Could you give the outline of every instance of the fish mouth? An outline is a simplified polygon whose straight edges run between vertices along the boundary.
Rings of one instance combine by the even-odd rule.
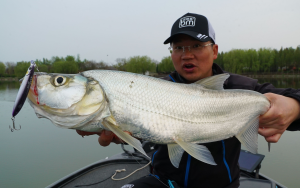
[[[27,96],[33,104],[38,105],[40,105],[38,93],[37,84],[38,76],[43,75],[47,75],[47,73],[43,72],[35,72],[32,79],[31,85],[29,91],[28,96]]]
[[[34,74],[32,80],[29,92],[27,97],[31,100],[30,101],[36,105],[39,105],[40,104],[38,98],[37,84],[37,80],[38,74]]]

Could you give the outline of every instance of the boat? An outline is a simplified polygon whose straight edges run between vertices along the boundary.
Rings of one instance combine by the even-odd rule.
[[[124,152],[111,156],[84,167],[74,172],[47,186],[47,188],[72,188],[76,187],[105,188],[120,188],[124,185],[134,180],[144,176],[149,175],[152,169],[150,164],[149,159],[136,150],[131,151],[125,150],[123,143],[121,146]],[[260,173],[259,172],[264,155],[258,154],[253,154],[244,150],[241,150],[239,161],[240,171],[240,188],[285,188],[287,187],[270,178]],[[152,156],[152,153],[155,152],[154,145],[156,144],[149,142],[143,142],[142,144],[147,155]],[[166,187],[170,187],[167,184]]]

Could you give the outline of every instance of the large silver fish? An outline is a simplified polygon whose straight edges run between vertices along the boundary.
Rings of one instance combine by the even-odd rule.
[[[170,160],[174,166],[178,167],[184,150],[195,158],[209,164],[216,165],[210,151],[204,146],[198,144],[222,140],[235,136],[252,153],[257,153],[258,117],[269,109],[270,103],[264,95],[253,91],[245,90],[223,90],[223,83],[229,77],[227,73],[206,78],[192,84],[180,84],[138,74],[124,72],[104,70],[93,70],[74,75],[36,73],[33,80],[28,98],[38,117],[47,118],[60,127],[100,133],[104,129],[111,130],[119,137],[142,153],[146,155],[140,143],[137,138],[161,144],[167,144]],[[123,132],[128,131],[132,133],[133,137]]]

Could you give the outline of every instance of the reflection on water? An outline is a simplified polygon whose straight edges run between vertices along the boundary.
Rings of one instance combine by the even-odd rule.
[[[260,83],[272,83],[275,87],[280,88],[296,88],[296,89],[300,88],[300,77],[296,77],[294,78],[259,78],[258,81]]]
[[[38,119],[27,102],[24,104],[23,108],[16,117],[16,125],[22,124],[22,130],[11,133],[8,127],[11,123],[11,113],[13,105],[19,86],[19,82],[0,82],[0,118],[1,122],[0,131],[0,187],[44,187],[76,170],[96,161],[112,155],[121,152],[120,146],[113,144],[108,147],[100,147],[97,142],[97,136],[91,136],[83,138],[78,135],[72,130],[67,130],[55,127],[48,119]],[[298,142],[300,136],[299,132],[287,132],[285,132],[278,143],[272,144],[270,154],[268,151],[266,142],[260,135],[259,140],[259,153],[266,156],[262,164],[261,172],[264,174],[289,187],[297,187],[298,183],[298,176],[300,173],[300,163],[298,163],[298,157],[300,153]],[[283,79],[267,78],[259,79],[259,83],[269,82],[279,88],[300,88],[299,78],[287,78]]]
[[[0,90],[13,89],[18,89],[20,85],[20,83],[18,82],[1,82],[0,80]]]
[[[20,88],[20,83],[18,82],[1,82],[0,80],[0,101],[14,101],[17,93],[18,91],[19,86]]]

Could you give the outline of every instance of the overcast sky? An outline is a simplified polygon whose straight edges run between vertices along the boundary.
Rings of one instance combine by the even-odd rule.
[[[300,0],[213,0],[208,1],[194,0],[111,0],[107,1],[97,0],[0,0],[0,61],[9,62],[27,61],[55,56],[80,55],[81,59],[85,59],[106,62],[114,65],[116,58],[128,58],[132,56],[146,55],[158,61],[169,55],[168,46],[162,43],[169,37],[171,28],[176,19],[188,12],[205,15],[210,21],[216,33],[216,42],[219,46],[219,52],[234,49],[258,49],[262,47],[279,49],[289,47],[296,48],[300,43]]]

